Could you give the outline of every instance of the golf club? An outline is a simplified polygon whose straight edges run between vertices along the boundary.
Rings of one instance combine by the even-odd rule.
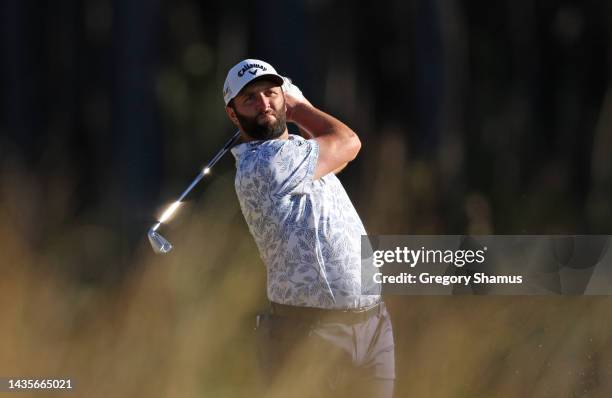
[[[171,251],[173,247],[171,243],[157,232],[157,231],[161,224],[168,220],[171,216],[178,208],[184,199],[189,193],[202,179],[205,175],[209,174],[211,169],[217,162],[232,146],[238,139],[240,135],[240,131],[237,131],[218,153],[213,157],[175,202],[172,203],[162,214],[158,220],[148,231],[148,238],[155,253],[162,254],[166,254]]]

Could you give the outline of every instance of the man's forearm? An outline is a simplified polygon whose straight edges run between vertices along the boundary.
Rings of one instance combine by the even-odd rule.
[[[317,135],[315,130],[308,130],[305,125],[311,125],[311,129],[314,128],[314,123],[309,123],[308,117],[309,117],[308,113],[300,115],[298,113],[298,119],[304,124],[300,124],[297,119],[293,121],[297,126],[302,137],[307,139],[311,139],[324,134],[324,132]],[[342,166],[334,170],[332,173],[337,174],[343,170],[349,163],[344,163]],[[331,115],[323,114],[332,118],[334,118]]]
[[[318,109],[311,105],[305,104],[300,104],[293,109],[291,113],[291,121],[297,125],[302,133],[305,132],[312,138],[321,137],[327,135],[335,135],[341,138],[352,138],[356,135],[350,128],[340,121],[332,116]]]
[[[334,174],[337,174],[341,172],[348,164],[349,163],[345,163],[345,164],[338,168],[333,171]]]
[[[303,128],[296,124],[297,127],[301,136],[306,139],[310,139],[315,138],[314,135],[309,132]]]
[[[361,143],[357,134],[345,124],[332,116],[316,108],[308,103],[297,103],[290,108],[290,112],[287,113],[287,120],[296,124],[300,129],[302,135],[308,136],[312,139],[316,140],[319,146],[319,157],[315,171],[314,178],[317,179],[329,173],[338,173],[351,161],[356,157],[361,147]]]

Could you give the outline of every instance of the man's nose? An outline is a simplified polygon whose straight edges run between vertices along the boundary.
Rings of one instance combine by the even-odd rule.
[[[262,93],[261,93],[256,96],[256,108],[258,111],[262,111],[268,109],[269,107],[270,102],[268,98]]]

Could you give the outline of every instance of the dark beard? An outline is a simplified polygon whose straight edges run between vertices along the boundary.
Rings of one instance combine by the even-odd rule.
[[[234,109],[236,116],[238,119],[242,128],[247,135],[256,140],[266,140],[275,139],[281,136],[287,128],[286,123],[286,114],[283,107],[281,110],[275,113],[276,121],[262,125],[257,122],[257,118],[259,115],[253,118],[246,117]]]

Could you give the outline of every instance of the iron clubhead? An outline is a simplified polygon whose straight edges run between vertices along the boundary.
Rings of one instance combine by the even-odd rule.
[[[166,254],[171,251],[173,247],[171,243],[158,233],[152,228],[148,232],[148,238],[153,249],[155,253],[160,254]]]

